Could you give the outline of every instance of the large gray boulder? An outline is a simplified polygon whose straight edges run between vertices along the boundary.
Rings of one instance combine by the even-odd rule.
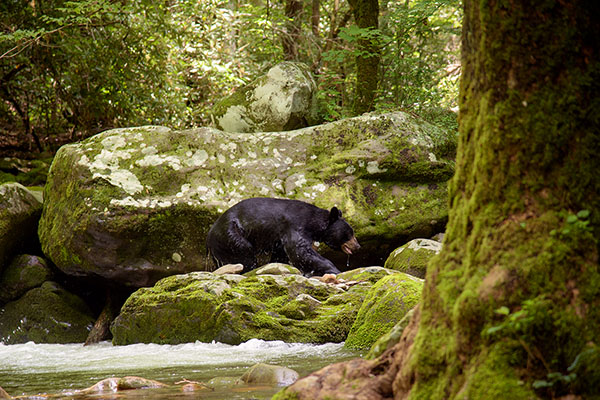
[[[390,252],[408,239],[431,236],[443,227],[447,218],[447,200],[446,181],[453,175],[454,165],[452,158],[456,137],[403,112],[378,115],[365,115],[332,123],[286,132],[258,133],[228,133],[210,128],[176,131],[161,127],[141,127],[106,131],[81,142],[64,146],[56,154],[45,189],[44,211],[40,223],[39,234],[44,252],[60,270],[71,275],[100,277],[135,287],[149,286],[165,276],[210,268],[205,245],[206,234],[217,217],[228,208],[243,199],[251,197],[282,197],[303,200],[324,208],[339,207],[355,231],[363,250],[351,258],[351,266],[381,264]],[[342,269],[347,259],[343,253],[325,253]]]
[[[35,194],[19,183],[12,182],[0,185],[0,272],[9,263],[12,257],[22,251],[26,251],[39,246],[37,238],[37,229],[38,223],[42,210],[42,204],[41,197]]]
[[[316,84],[308,68],[305,64],[293,62],[282,62],[272,68],[264,75],[224,99],[216,105],[213,111],[213,117],[218,128],[228,132],[261,132],[286,131],[305,127],[314,124],[316,120]]]

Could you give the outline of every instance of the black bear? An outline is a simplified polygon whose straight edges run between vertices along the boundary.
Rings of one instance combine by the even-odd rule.
[[[360,248],[352,228],[342,217],[341,213],[335,206],[329,211],[298,200],[266,198],[250,198],[240,202],[223,213],[212,226],[207,237],[207,249],[217,266],[240,263],[244,266],[244,273],[257,267],[257,256],[264,253],[270,253],[272,262],[290,263],[307,275],[322,275],[328,273],[336,274],[341,273],[333,263],[316,252],[313,247],[313,242],[323,242],[333,249],[350,254]]]

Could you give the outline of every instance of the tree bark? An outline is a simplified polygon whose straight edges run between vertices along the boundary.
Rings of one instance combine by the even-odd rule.
[[[298,47],[301,30],[302,1],[297,0],[288,0],[286,4],[285,14],[288,19],[286,23],[286,28],[283,34],[282,39],[283,51],[285,60],[290,61],[294,61],[298,60]]]
[[[355,97],[354,101],[353,110],[354,114],[357,115],[373,110],[374,101],[376,94],[378,82],[378,73],[380,58],[380,46],[378,41],[368,40],[359,40],[358,45],[360,53],[356,58],[356,72],[357,76]],[[357,27],[364,29],[369,28],[378,29],[379,6],[378,0],[349,0]]]
[[[462,74],[460,92],[460,136],[455,175],[449,185],[450,214],[442,252],[429,264],[421,305],[398,345],[376,360],[354,365],[352,377],[338,380],[336,390],[328,389],[328,396],[359,399],[362,393],[379,389],[377,399],[470,399],[595,398],[600,386],[600,268],[599,264],[600,230],[600,156],[600,20],[600,3],[592,1],[561,2],[557,0],[515,1],[510,2],[466,0],[464,4]],[[316,373],[303,380],[319,386],[311,395],[317,400],[331,381]],[[297,393],[292,385],[287,393]],[[393,359],[381,369],[383,361]]]
[[[320,13],[320,0],[312,0],[311,26],[311,29],[313,34],[317,39],[319,36]]]
[[[410,398],[431,394],[433,398],[508,398],[557,397],[569,394],[590,395],[600,381],[598,340],[600,328],[600,288],[598,257],[600,217],[599,177],[600,87],[600,22],[592,15],[600,15],[599,3],[580,1],[564,4],[558,1],[483,2],[465,1],[460,109],[460,137],[457,171],[449,186],[451,210],[442,255],[429,266],[420,323],[408,370],[397,376],[396,389],[409,388]]]

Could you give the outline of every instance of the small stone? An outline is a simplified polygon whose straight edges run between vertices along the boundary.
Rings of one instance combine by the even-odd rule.
[[[214,271],[213,270],[213,274],[217,275],[232,274],[238,274],[242,272],[243,270],[243,265],[241,264],[226,264]]]

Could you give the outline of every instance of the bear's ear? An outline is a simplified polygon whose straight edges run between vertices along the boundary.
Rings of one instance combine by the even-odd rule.
[[[329,224],[331,224],[333,223],[342,217],[342,214],[340,210],[335,207],[334,207],[330,210],[329,217]]]

